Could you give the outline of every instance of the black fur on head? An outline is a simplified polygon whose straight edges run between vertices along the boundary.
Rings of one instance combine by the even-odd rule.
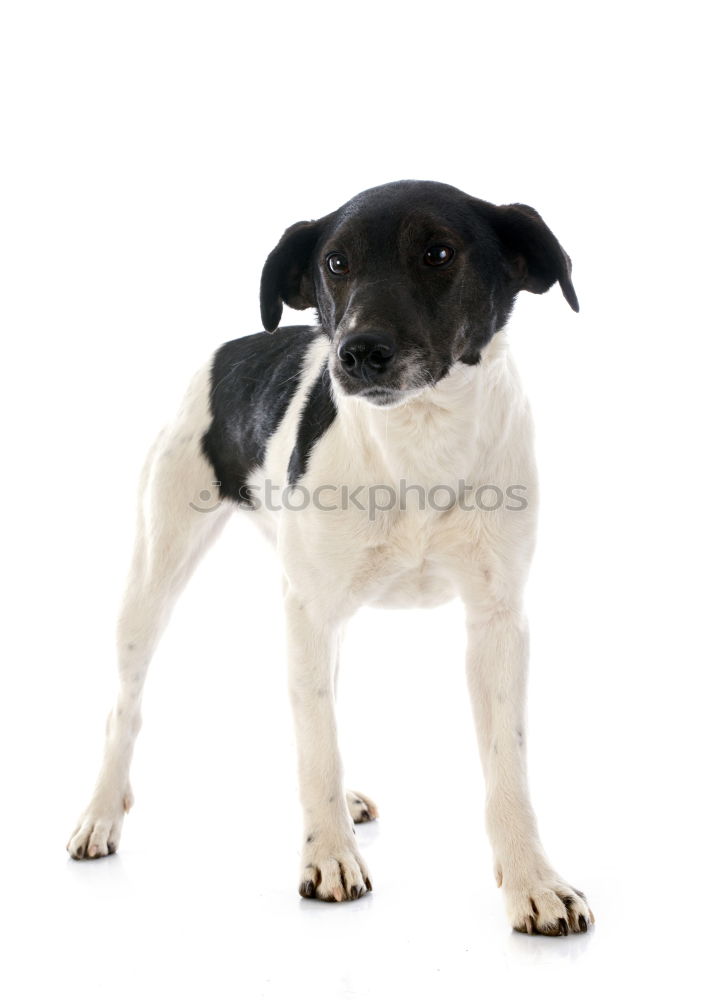
[[[515,204],[497,207],[484,203],[488,216],[492,214],[493,225],[500,238],[505,253],[517,281],[517,290],[526,290],[541,294],[558,281],[565,298],[575,312],[579,312],[579,305],[571,279],[571,260],[536,210],[527,205]]]
[[[321,325],[332,341],[330,368],[333,381],[344,393],[361,396],[384,405],[441,380],[455,363],[476,364],[491,337],[504,326],[520,289],[543,294],[557,281],[568,303],[577,312],[578,302],[571,280],[571,261],[538,213],[527,205],[496,206],[470,196],[448,185],[421,181],[400,181],[365,191],[334,212],[316,221],[300,222],[288,229],[265,263],[261,283],[261,311],[264,328],[272,333],[280,323],[283,302],[296,309],[315,307]]]
[[[283,303],[298,310],[317,306],[313,284],[312,259],[316,242],[326,220],[304,221],[295,223],[286,230],[278,244],[268,257],[262,272],[260,288],[260,304],[262,323],[266,331],[273,332],[279,325],[283,310]]]

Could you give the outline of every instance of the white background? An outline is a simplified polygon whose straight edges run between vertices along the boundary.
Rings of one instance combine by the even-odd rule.
[[[714,388],[715,376],[712,50],[706,4],[620,3],[41,3],[5,2],[0,25],[1,207],[4,649],[1,716],[0,984],[6,997],[484,997],[627,996],[643,990],[704,996],[709,989],[714,918]],[[376,891],[342,907],[300,900],[296,890],[301,831],[285,674],[278,564],[250,524],[238,517],[206,559],[182,599],[151,671],[133,776],[136,799],[118,856],[92,863],[70,862],[63,847],[94,782],[114,681],[113,629],[132,533],[135,483],[144,452],[196,369],[224,340],[259,329],[258,284],[262,263],[287,224],[324,214],[366,187],[404,176],[443,180],[493,202],[521,201],[537,207],[573,258],[579,317],[554,290],[542,297],[523,294],[512,319],[510,340],[534,407],[542,485],[541,529],[531,585],[530,775],[543,838],[556,868],[589,896],[598,923],[588,935],[543,940],[511,933],[493,878],[482,818],[482,780],[464,683],[462,610],[360,613],[348,631],[339,706],[347,782],[377,799],[382,818],[358,832]]]

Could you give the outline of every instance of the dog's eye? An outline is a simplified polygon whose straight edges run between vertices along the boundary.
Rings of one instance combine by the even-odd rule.
[[[338,253],[330,253],[326,259],[326,264],[331,272],[338,275],[343,275],[349,273],[349,265],[347,257],[345,255]]]
[[[423,260],[427,264],[433,267],[445,265],[454,257],[454,251],[451,247],[444,245],[437,245],[431,247],[425,252]]]

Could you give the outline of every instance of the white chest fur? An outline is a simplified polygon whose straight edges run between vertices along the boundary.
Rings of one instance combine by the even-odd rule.
[[[289,583],[303,592],[322,592],[322,604],[335,598],[351,608],[365,603],[386,606],[430,606],[451,598],[466,567],[480,563],[489,570],[500,549],[500,561],[528,558],[532,545],[536,497],[531,417],[502,333],[490,343],[479,366],[458,365],[438,384],[395,408],[372,407],[362,400],[339,395],[336,420],[315,444],[304,476],[295,490],[286,489],[286,471],[302,403],[322,364],[328,346],[319,342],[307,360],[301,388],[269,445],[265,465],[255,478],[270,482],[276,502],[271,515]]]

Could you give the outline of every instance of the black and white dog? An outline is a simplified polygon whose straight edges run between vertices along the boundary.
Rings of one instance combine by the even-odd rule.
[[[378,815],[370,798],[344,789],[333,708],[340,627],[362,605],[432,607],[458,594],[466,605],[468,637],[467,672],[487,790],[487,826],[512,926],[517,930],[555,935],[586,931],[593,918],[584,896],[554,872],[541,846],[527,788],[523,730],[528,646],[521,596],[534,544],[537,499],[531,418],[503,332],[518,290],[545,293],[557,280],[568,303],[577,311],[570,260],[536,211],[521,204],[496,207],[438,182],[401,181],[365,191],[330,215],[290,227],[265,262],[261,282],[263,332],[229,342],[195,378],[175,422],[160,435],[148,458],[141,481],[139,535],[118,628],[120,690],[109,720],[104,758],[94,794],[67,846],[73,858],[97,858],[117,850],[124,814],[132,804],[129,772],[147,667],[179,592],[199,559],[238,505],[275,539],[283,565],[289,656],[289,686],[297,733],[300,791],[305,820],[299,893],[342,902],[372,890],[368,869],[357,847],[354,825]],[[318,325],[278,328],[283,305],[318,311]],[[217,504],[204,502],[218,486]]]

